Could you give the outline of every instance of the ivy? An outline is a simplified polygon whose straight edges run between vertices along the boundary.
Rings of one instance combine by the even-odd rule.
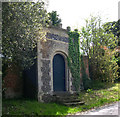
[[[69,41],[68,56],[68,65],[70,69],[72,76],[73,80],[73,84],[75,88],[76,91],[79,91],[81,83],[80,85],[80,80],[81,82],[80,73],[80,65],[81,67],[80,63],[81,59],[80,61],[80,43],[79,36],[80,36],[78,32],[78,30],[74,30],[74,31],[69,32],[68,36],[69,34]]]

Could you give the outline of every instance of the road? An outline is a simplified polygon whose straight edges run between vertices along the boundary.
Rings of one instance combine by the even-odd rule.
[[[74,115],[117,115],[118,116],[119,114],[119,117],[120,117],[120,106],[120,102],[116,102],[114,103],[100,107],[100,108],[93,109],[82,113],[77,113]]]

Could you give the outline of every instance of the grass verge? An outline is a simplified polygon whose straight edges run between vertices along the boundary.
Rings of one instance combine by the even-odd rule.
[[[35,100],[15,99],[13,100],[3,100],[3,107],[2,109],[3,115],[35,115],[33,116],[42,115],[62,115],[73,114],[77,112],[81,112],[84,111],[97,107],[107,104],[111,103],[112,102],[118,101],[120,100],[120,96],[117,94],[120,94],[120,83],[115,83],[113,86],[105,89],[95,90],[89,89],[86,91],[84,91],[80,92],[79,98],[84,101],[85,101],[85,105],[78,106],[74,107],[68,107],[61,105],[53,103],[44,103],[38,102]]]

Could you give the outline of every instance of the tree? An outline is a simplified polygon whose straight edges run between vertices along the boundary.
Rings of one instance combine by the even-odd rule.
[[[47,13],[45,9],[45,5],[43,1],[41,0],[40,1],[35,3],[33,2],[3,2],[2,5],[2,16],[3,20],[2,25],[2,47],[3,63],[4,65],[9,62],[21,67],[21,69],[24,69],[31,66],[32,65],[34,61],[33,61],[36,57],[36,49],[38,38],[36,38],[39,34],[39,38],[43,36],[42,30],[42,26],[47,24],[46,23],[47,17]]]
[[[60,20],[58,13],[57,15],[57,11],[53,11],[48,13],[49,14],[49,18],[53,26],[60,26],[61,22],[61,18]]]
[[[86,20],[86,27],[83,27],[81,31],[81,38],[82,36],[81,45],[81,49],[83,50],[84,54],[87,54],[89,58],[89,64],[91,69],[90,70],[91,77],[93,80],[97,80],[105,82],[107,81],[109,82],[113,82],[117,77],[118,79],[118,74],[117,72],[118,66],[117,66],[115,57],[114,53],[114,49],[117,45],[117,39],[111,32],[107,34],[103,24],[101,22],[101,18],[99,17],[94,17],[92,16],[90,20]],[[109,27],[108,30],[110,30]]]
[[[115,35],[113,36],[117,36],[118,42],[118,47],[116,48],[119,48],[120,46],[120,35],[119,37],[120,33],[120,18],[118,21],[108,22],[104,25],[106,32],[109,33],[111,32]],[[118,50],[116,57],[118,60],[117,62],[119,67],[120,67],[120,53]],[[120,69],[118,70],[119,72],[119,76],[120,74]],[[111,30],[108,30],[109,29]]]
[[[117,21],[109,22],[105,23],[104,27],[105,27],[106,32],[108,33],[112,32],[114,35],[118,37],[118,42],[119,40],[118,44],[120,47],[120,39],[119,38],[120,32],[119,28],[120,30],[120,19]],[[108,31],[108,29],[109,29],[109,30]]]

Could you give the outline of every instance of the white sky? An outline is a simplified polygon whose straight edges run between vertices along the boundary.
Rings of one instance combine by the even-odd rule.
[[[103,21],[103,22],[112,21],[117,21],[118,19],[118,3],[120,0],[49,0],[48,11],[49,12],[51,12],[53,10],[57,11],[57,12],[62,20],[63,28],[67,28],[65,27],[69,26],[73,27],[71,28],[73,29],[77,28],[80,29],[82,25],[83,27],[85,24],[85,19],[90,17],[90,13],[91,14],[94,16],[100,15]]]

